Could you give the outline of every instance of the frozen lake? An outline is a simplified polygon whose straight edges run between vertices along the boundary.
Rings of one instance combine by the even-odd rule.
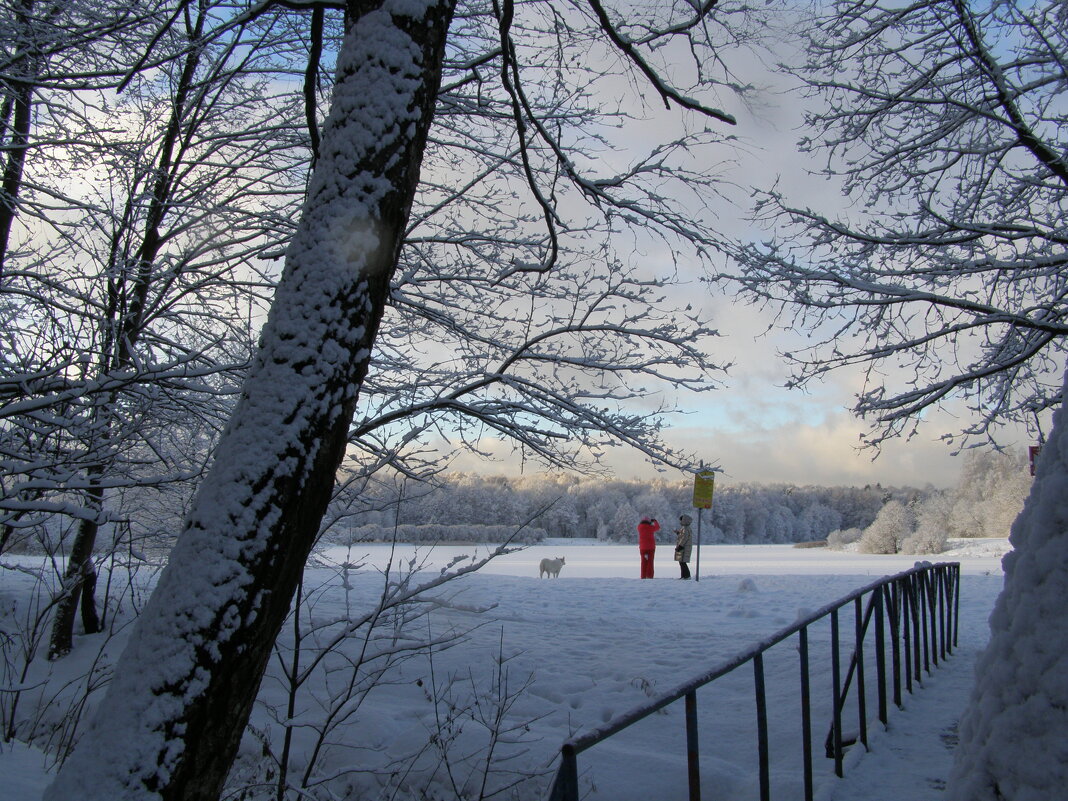
[[[877,577],[906,570],[919,561],[961,561],[963,572],[973,574],[1001,573],[1000,558],[1010,547],[1005,539],[951,540],[952,548],[945,553],[934,556],[864,554],[818,548],[796,548],[790,545],[703,545],[700,550],[700,576],[789,574],[796,575],[849,575]],[[590,578],[638,578],[639,566],[637,545],[603,544],[590,540],[557,539],[497,557],[478,571],[486,575],[538,577],[541,558],[565,556],[566,563],[560,574],[561,579]],[[430,570],[437,570],[459,557],[483,558],[493,550],[492,545],[406,545],[358,544],[349,549],[335,546],[322,549],[321,554],[331,562],[360,564],[382,570],[393,555],[396,564],[406,564],[412,560]],[[661,545],[656,550],[655,565],[657,578],[677,578],[678,570],[671,545]],[[698,567],[698,553],[695,548],[691,571]]]

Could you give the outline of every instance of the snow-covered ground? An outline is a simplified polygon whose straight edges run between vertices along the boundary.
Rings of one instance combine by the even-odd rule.
[[[336,725],[319,753],[315,776],[335,775],[332,793],[308,797],[354,797],[385,780],[397,797],[454,798],[450,784],[478,787],[484,778],[482,755],[494,749],[487,787],[518,781],[516,798],[544,798],[560,744],[570,735],[595,727],[724,660],[809,612],[879,577],[911,568],[917,557],[868,555],[784,546],[706,546],[701,552],[700,581],[679,582],[669,546],[658,549],[655,580],[639,581],[637,547],[569,541],[552,541],[497,558],[478,571],[430,591],[415,623],[390,641],[400,653],[406,637],[441,638],[466,631],[458,644],[415,655],[396,665],[359,703],[342,691],[351,677],[343,658],[298,698],[293,720],[309,727],[297,731],[298,762],[311,752],[311,732],[333,713]],[[987,640],[987,619],[1002,583],[1000,558],[1008,548],[1006,540],[953,541],[953,549],[934,560],[963,563],[960,646],[890,717],[889,729],[870,732],[870,752],[854,746],[847,755],[845,779],[837,779],[821,749],[829,718],[821,708],[812,713],[816,755],[816,796],[824,801],[927,801],[938,796],[949,769],[955,724],[971,688],[974,658]],[[670,706],[579,756],[582,789],[596,799],[686,798],[685,718],[681,703]],[[758,798],[751,670],[741,670],[699,692],[701,767],[706,797],[727,801]],[[305,587],[313,601],[312,620],[356,618],[380,596],[391,553],[386,545],[328,549],[307,573]],[[787,801],[800,798],[796,646],[784,643],[767,656],[774,798]],[[0,744],[0,801],[37,801],[48,779],[39,752]],[[458,557],[484,555],[488,548],[452,545],[431,549],[403,546],[393,553],[393,565],[415,563],[428,580]],[[279,661],[274,661],[253,718],[274,753],[281,752],[277,729],[269,733],[271,716],[286,716]],[[546,556],[567,559],[558,579],[538,579],[538,563]],[[8,605],[24,586],[18,573],[4,571],[0,594]],[[265,744],[249,740],[242,756],[251,771]],[[813,690],[830,679],[815,668]],[[49,679],[55,684],[64,678],[62,663]],[[91,638],[81,638],[77,647],[89,651]],[[814,653],[825,639],[813,632]]]

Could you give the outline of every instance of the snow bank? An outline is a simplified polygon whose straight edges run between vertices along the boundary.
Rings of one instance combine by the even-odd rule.
[[[1010,539],[1015,549],[1004,558],[1005,585],[990,620],[991,643],[978,664],[976,683],[969,708],[961,724],[961,741],[948,795],[952,801],[1044,801],[1065,797],[1068,786],[1068,618],[1064,606],[1068,593],[1068,437],[1064,406],[1056,413],[1049,442],[1044,446],[1030,495],[1013,526]]]

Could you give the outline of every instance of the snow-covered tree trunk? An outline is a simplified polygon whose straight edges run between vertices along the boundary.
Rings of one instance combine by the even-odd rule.
[[[1030,494],[1010,533],[1014,550],[1004,558],[1005,585],[990,619],[991,639],[976,668],[976,685],[960,726],[960,741],[948,789],[949,801],[1042,801],[1063,796],[1068,781],[1068,620],[1063,607],[1068,594],[1068,414],[1063,400],[1049,438],[1043,449]]]
[[[117,666],[114,679],[89,728],[45,795],[46,799],[217,799],[248,718],[272,644],[284,619],[328,501],[402,241],[440,78],[440,65],[454,0],[388,0],[349,4],[350,27],[338,59],[337,82],[302,220],[293,241],[250,376],[170,561]]]

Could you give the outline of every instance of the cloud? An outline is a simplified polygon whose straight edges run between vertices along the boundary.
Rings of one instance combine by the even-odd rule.
[[[879,454],[859,447],[865,426],[844,412],[828,415],[814,423],[793,420],[779,425],[738,429],[673,428],[667,433],[668,442],[704,455],[706,463],[722,468],[725,481],[742,482],[859,486],[877,483],[895,486],[951,485],[956,482],[960,465],[950,449],[942,442],[915,438],[908,442],[893,441],[884,446]]]
[[[947,444],[931,439],[894,440],[886,444],[879,454],[858,447],[865,426],[843,411],[811,423],[792,421],[766,427],[722,428],[691,425],[668,428],[665,433],[667,444],[694,454],[707,465],[724,471],[719,483],[783,483],[797,485],[856,486],[879,483],[885,486],[948,487],[958,482],[960,462]],[[483,448],[494,456],[493,461],[467,453],[456,453],[451,469],[488,474],[518,475],[523,470],[536,473],[544,468],[528,461],[524,466],[509,444],[495,440],[482,442]],[[621,479],[669,478],[642,454],[626,448],[610,449],[604,463]]]

